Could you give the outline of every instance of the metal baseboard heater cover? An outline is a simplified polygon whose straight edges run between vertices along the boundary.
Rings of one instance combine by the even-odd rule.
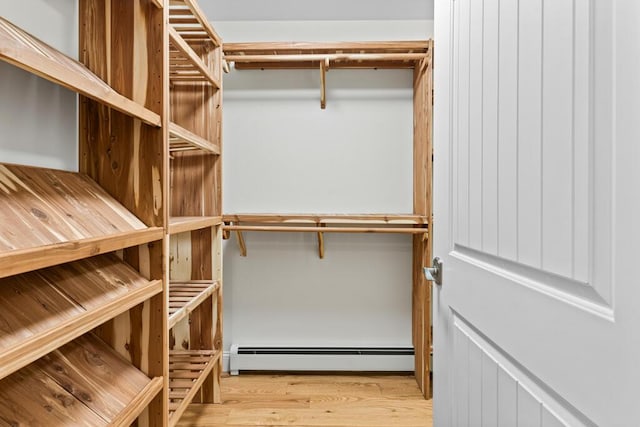
[[[283,347],[238,345],[234,343],[230,350],[230,375],[238,375],[240,371],[337,371],[390,372],[408,372],[414,370],[414,349],[410,347]]]

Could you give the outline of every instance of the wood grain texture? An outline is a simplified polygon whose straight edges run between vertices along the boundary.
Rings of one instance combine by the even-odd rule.
[[[267,426],[368,427],[432,427],[431,401],[425,401],[413,377],[403,376],[303,375],[243,375],[238,377],[222,377],[223,405],[191,405],[182,418],[180,426]]]
[[[165,130],[153,128],[81,96],[79,109],[80,145],[80,170],[90,176],[130,211],[148,225],[164,227],[164,163],[167,156],[165,145]],[[79,2],[81,60],[90,69],[120,93],[137,101],[158,114],[163,114],[165,101],[164,96],[163,61],[164,57],[163,12],[147,0],[111,0],[107,2],[96,0],[83,0]]]
[[[213,247],[212,251],[213,265],[213,277],[219,284],[219,288],[217,292],[217,298],[215,298],[213,331],[214,335],[213,340],[213,348],[219,350],[223,350],[224,313],[223,271],[223,259],[222,252],[223,248],[222,235],[223,235],[222,226],[218,226],[215,230],[213,237]],[[213,402],[218,404],[222,403],[222,374],[224,370],[223,361],[221,357],[216,364],[213,371]]]
[[[161,126],[161,121],[159,114],[149,110],[133,100],[116,91],[82,64],[65,55],[22,30],[5,19],[0,17],[0,58],[23,69],[117,110],[123,113],[137,118],[153,126]]]
[[[104,255],[72,263],[11,277],[0,280],[0,304],[3,308],[0,314],[0,378],[20,368],[73,339],[162,291],[162,282],[144,280],[137,272],[113,255]]]
[[[0,164],[0,223],[4,225],[0,230],[0,277],[70,261],[147,242],[159,238],[158,229],[150,229],[109,195],[86,175],[49,169],[5,164]]]
[[[419,63],[414,70],[414,119],[413,180],[413,213],[426,216],[429,223],[432,228],[432,166],[433,159],[432,138],[432,64],[431,60],[433,49],[432,41],[429,41],[428,57]],[[424,278],[423,269],[431,264],[431,249],[432,245],[430,236],[426,239],[419,236],[413,236],[413,255],[412,272],[413,276],[412,299],[412,319],[413,339],[416,356],[415,361],[415,374],[421,389],[428,399],[431,395],[430,359],[431,343],[431,292],[430,283]]]
[[[105,426],[120,419],[122,410],[129,414],[125,419],[134,419],[143,408],[142,404],[132,409],[131,402],[143,402],[149,399],[149,394],[159,392],[156,379],[155,387],[151,389],[147,386],[153,381],[129,364],[117,354],[106,344],[89,333],[56,350],[43,358],[0,381],[0,420],[9,425],[47,426],[56,425],[78,426],[76,425]]]
[[[213,166],[216,156],[194,152],[184,152],[182,153],[174,153],[171,163],[171,199],[170,216],[175,217],[193,217],[216,216],[216,208],[213,198],[213,194],[207,194],[214,186],[214,173]]]
[[[0,221],[3,225],[0,232],[0,254],[14,250],[70,241],[74,241],[123,232],[145,229],[146,225],[125,209],[94,182],[85,175],[56,170],[6,164],[0,164]]]
[[[105,421],[46,374],[31,365],[0,381],[0,421],[3,426],[26,426],[35,427],[66,426],[70,427],[80,425],[93,426],[101,426],[108,425]]]
[[[168,227],[168,85],[168,41],[167,28],[168,14],[166,8],[159,8],[150,0],[80,0],[79,7],[81,61],[90,69],[117,91],[143,105],[161,116],[163,128],[155,129],[85,98],[80,99],[79,117],[80,137],[80,170],[88,174],[109,193],[146,224],[163,228]],[[167,310],[167,243],[159,239],[153,244],[124,251],[123,258],[149,280],[163,280],[165,292],[151,298],[101,326],[96,332],[120,354],[149,376],[167,378],[168,345]],[[138,421],[139,425],[167,425],[166,391],[161,391],[151,402]]]

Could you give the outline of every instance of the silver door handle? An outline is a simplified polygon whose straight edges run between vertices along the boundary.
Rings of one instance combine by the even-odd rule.
[[[426,279],[433,282],[438,285],[442,285],[442,262],[439,257],[435,257],[432,262],[433,267],[425,267],[424,272]]]

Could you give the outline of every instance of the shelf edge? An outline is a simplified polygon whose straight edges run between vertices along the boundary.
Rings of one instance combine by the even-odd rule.
[[[164,381],[163,377],[155,377],[139,392],[133,400],[129,402],[127,406],[119,413],[117,417],[110,422],[108,426],[129,426],[137,419],[140,414],[163,389],[164,385]]]
[[[31,271],[66,263],[130,247],[135,246],[162,239],[164,234],[164,229],[160,227],[150,227],[145,229],[129,231],[108,235],[74,241],[70,241],[7,252],[0,256],[0,278],[6,277]]]
[[[222,216],[207,216],[205,217],[174,217],[170,218],[170,223],[168,231],[170,235],[173,235],[205,228],[212,227],[222,224]],[[189,220],[177,223],[171,224],[171,219],[178,219],[181,218],[189,218]]]

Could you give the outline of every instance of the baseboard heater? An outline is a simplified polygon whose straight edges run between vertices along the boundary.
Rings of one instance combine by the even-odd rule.
[[[232,345],[230,349],[230,375],[237,375],[242,371],[341,371],[384,372],[406,372],[414,370],[414,349],[410,347],[265,347],[238,345]]]

